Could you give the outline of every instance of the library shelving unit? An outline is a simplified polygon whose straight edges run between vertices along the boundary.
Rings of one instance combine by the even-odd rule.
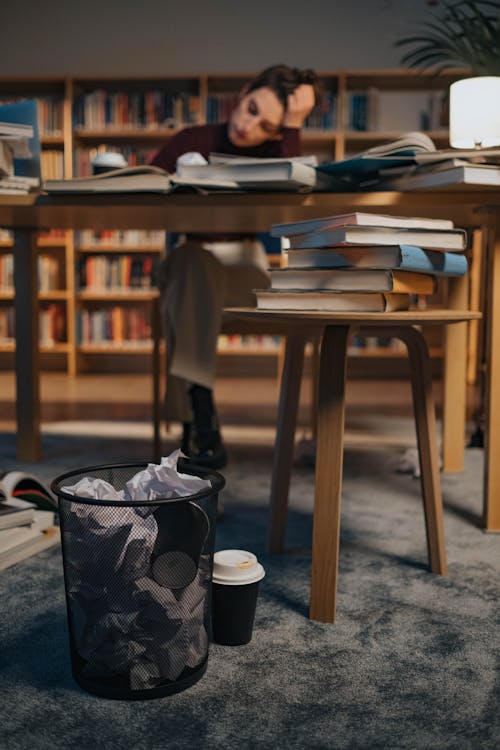
[[[162,232],[50,232],[39,238],[40,308],[42,366],[65,369],[71,373],[95,369],[146,369],[151,348],[150,315],[156,292],[148,274],[156,265],[165,249]],[[89,175],[91,159],[98,153],[115,150],[123,154],[130,165],[145,163],[168,138],[187,125],[225,120],[244,84],[254,76],[250,73],[158,75],[135,77],[80,77],[0,79],[0,102],[35,97],[39,103],[43,179]],[[460,68],[437,73],[398,70],[334,71],[320,73],[323,86],[322,99],[302,129],[303,152],[316,154],[319,160],[337,160],[415,129],[429,134],[439,148],[448,146],[447,95],[450,83],[468,74]],[[12,237],[0,231],[0,364],[11,368],[13,345],[13,293],[8,281],[12,260]],[[277,339],[223,338],[219,341],[221,354],[275,357],[280,348]],[[401,355],[391,342],[370,341],[361,346],[354,342],[350,352],[365,363],[381,357],[393,361]],[[431,353],[439,359],[440,349],[431,342]],[[280,261],[270,256],[270,264]]]

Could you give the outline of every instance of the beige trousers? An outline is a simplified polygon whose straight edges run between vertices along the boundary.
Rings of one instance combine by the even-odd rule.
[[[192,414],[188,394],[189,385],[198,384],[212,389],[216,370],[217,340],[221,327],[223,307],[255,306],[254,288],[267,288],[270,284],[267,259],[262,243],[248,240],[241,242],[229,242],[209,244],[189,241],[169,252],[160,269],[159,282],[161,293],[161,312],[167,352],[167,382],[165,398],[165,416],[168,421],[191,421]]]

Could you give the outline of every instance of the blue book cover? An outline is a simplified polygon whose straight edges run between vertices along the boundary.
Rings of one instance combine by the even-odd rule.
[[[367,268],[396,269],[428,273],[440,276],[463,276],[467,271],[468,265],[466,256],[460,253],[426,250],[416,246],[405,245],[395,246],[325,248],[323,249],[300,249],[288,251],[288,267],[309,269],[314,267],[329,268]]]

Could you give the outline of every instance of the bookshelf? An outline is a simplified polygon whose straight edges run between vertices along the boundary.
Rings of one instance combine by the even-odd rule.
[[[150,321],[152,302],[157,294],[150,280],[164,248],[162,232],[51,232],[39,237],[40,315],[42,366],[74,373],[88,370],[147,369],[152,348]],[[42,150],[42,175],[45,179],[89,175],[91,158],[104,151],[119,151],[131,165],[145,163],[166,140],[185,126],[225,119],[243,85],[254,76],[250,73],[172,76],[0,79],[0,103],[30,97],[38,99]],[[321,72],[324,96],[302,131],[303,152],[316,154],[319,160],[340,159],[411,130],[426,131],[440,148],[448,145],[446,94],[450,84],[468,73],[457,68],[439,74],[398,69]],[[11,368],[13,347],[13,292],[4,279],[12,263],[12,238],[0,229],[0,366]],[[221,355],[276,356],[280,349],[277,340],[220,339]],[[371,341],[369,346],[352,345],[350,353],[366,363],[382,355],[392,362],[402,355],[393,346]],[[433,354],[438,360],[441,350],[431,342]],[[270,256],[270,264],[280,261]]]

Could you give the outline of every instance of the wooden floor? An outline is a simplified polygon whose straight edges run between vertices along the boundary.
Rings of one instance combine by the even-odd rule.
[[[61,434],[123,436],[124,430],[131,436],[152,439],[152,385],[150,376],[139,374],[84,374],[74,377],[58,372],[43,372],[41,380],[41,412],[43,432]],[[359,445],[413,447],[416,442],[410,386],[406,380],[352,380],[347,383],[345,445]],[[215,396],[225,442],[234,447],[272,449],[274,444],[278,402],[278,389],[276,377],[219,377],[216,382]],[[305,376],[302,388],[296,442],[298,455],[302,452],[306,457],[311,448],[311,381]],[[12,372],[0,372],[0,431],[15,431],[15,380]],[[172,449],[179,443],[180,425],[162,426],[162,438]],[[438,382],[434,388],[438,418],[441,410],[441,388]],[[474,398],[471,392],[468,419],[472,420]]]
[[[151,415],[152,385],[149,375],[133,374],[86,374],[70,377],[63,373],[42,373],[41,385],[42,423],[65,420],[149,420]],[[229,424],[274,425],[277,411],[278,391],[276,379],[257,377],[248,378],[235,377],[231,378],[218,378],[215,388],[215,395],[221,422]],[[353,380],[348,383],[347,392],[348,409],[352,414],[412,415],[410,386],[406,381],[394,380]],[[13,372],[0,372],[0,426],[4,429],[12,429],[14,422],[15,384]],[[304,378],[301,397],[300,422],[308,425],[310,418],[311,390],[310,379]],[[435,391],[438,410],[440,403],[440,387],[436,386]]]

